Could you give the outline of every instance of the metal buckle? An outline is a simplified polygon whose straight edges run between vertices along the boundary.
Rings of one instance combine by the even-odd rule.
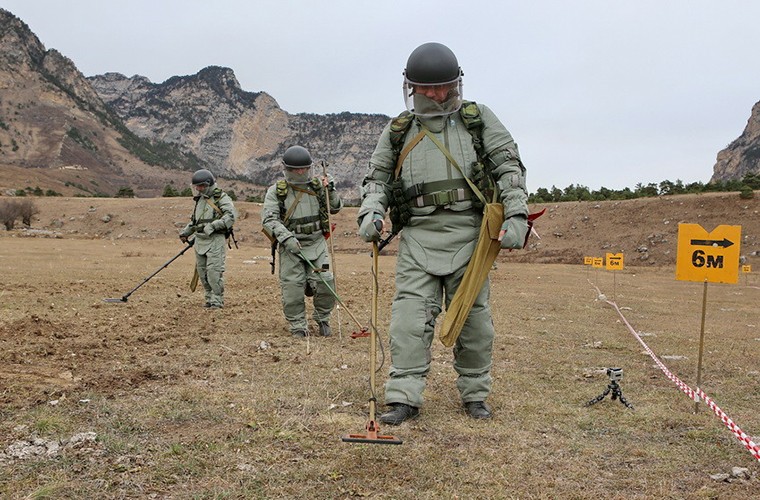
[[[451,191],[439,191],[430,194],[433,198],[433,204],[437,206],[443,206],[448,205],[452,203]]]

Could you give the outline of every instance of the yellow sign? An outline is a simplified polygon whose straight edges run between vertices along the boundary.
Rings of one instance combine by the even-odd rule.
[[[750,273],[752,272],[751,265],[743,265],[742,268],[742,272],[745,273]]]
[[[700,224],[679,224],[676,269],[676,279],[688,281],[728,283],[737,283],[738,277],[741,231],[741,226],[719,225],[709,234]]]
[[[584,265],[592,265],[593,263],[593,257],[587,256],[585,256],[584,259]]]
[[[604,259],[601,257],[594,257],[593,259],[592,266],[595,268],[600,268],[604,267]]]
[[[615,254],[611,253],[606,253],[606,270],[621,270],[624,268],[624,264],[623,253],[619,253]]]

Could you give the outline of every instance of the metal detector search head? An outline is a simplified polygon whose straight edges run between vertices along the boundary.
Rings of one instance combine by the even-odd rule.
[[[127,297],[125,296],[126,297],[116,298],[104,298],[103,301],[107,303],[126,303],[127,301]]]
[[[165,263],[150,275],[147,277],[139,284],[127,293],[120,298],[107,298],[103,299],[104,302],[109,303],[126,303],[129,296],[146,283],[157,274],[166,267],[179,257],[185,253],[189,249],[193,247],[194,239],[188,241],[186,246],[180,252]]]
[[[342,437],[342,442],[377,444],[390,444],[399,445],[403,443],[403,441],[393,436],[387,435],[378,435],[379,428],[374,420],[370,420],[366,426],[367,434],[349,434]]]

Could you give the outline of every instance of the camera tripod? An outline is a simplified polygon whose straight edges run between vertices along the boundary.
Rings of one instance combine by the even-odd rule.
[[[626,400],[618,383],[622,378],[623,373],[622,368],[607,368],[606,372],[610,380],[610,382],[604,392],[586,403],[585,406],[590,406],[603,400],[608,394],[612,393],[611,399],[614,401],[615,399],[619,399],[622,404],[633,410],[633,406]]]

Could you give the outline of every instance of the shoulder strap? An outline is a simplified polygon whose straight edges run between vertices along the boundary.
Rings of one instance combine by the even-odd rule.
[[[283,199],[287,196],[287,181],[283,179],[277,181],[276,186],[276,193],[278,197],[278,198]]]
[[[287,222],[291,217],[293,213],[298,205],[303,195],[303,191],[296,191],[295,194],[295,200],[288,209],[284,216],[282,220],[283,224],[287,224]],[[284,200],[283,203],[284,206]]]
[[[409,129],[414,118],[414,115],[408,111],[404,111],[391,121],[390,130],[390,138],[391,144],[397,156],[400,151],[403,145],[405,135]]]
[[[469,186],[484,206],[487,204],[485,197],[477,187],[466,175],[462,169],[448,150],[435,136],[435,135],[426,128],[423,127],[423,133],[429,137],[430,139],[446,157],[460,173]]]
[[[473,101],[463,101],[460,110],[460,115],[468,131],[472,137],[473,145],[479,160],[483,162],[486,156],[485,154],[482,133],[484,124],[477,103]]]
[[[404,160],[409,153],[422,139],[425,135],[424,129],[420,131],[407,146],[401,149],[403,145],[405,136],[414,120],[414,114],[406,110],[392,120],[390,128],[390,139],[395,158],[396,156],[394,178],[398,178]],[[482,132],[484,124],[478,107],[476,101],[463,101],[459,113],[468,131],[472,137],[473,145],[478,158],[482,163],[486,158],[482,136]]]
[[[215,212],[216,212],[218,216],[223,216],[223,212],[219,208],[214,202],[212,197],[210,197],[205,199],[206,203],[210,205]],[[221,193],[217,198],[217,203],[220,198],[221,198],[221,194],[225,193]]]

